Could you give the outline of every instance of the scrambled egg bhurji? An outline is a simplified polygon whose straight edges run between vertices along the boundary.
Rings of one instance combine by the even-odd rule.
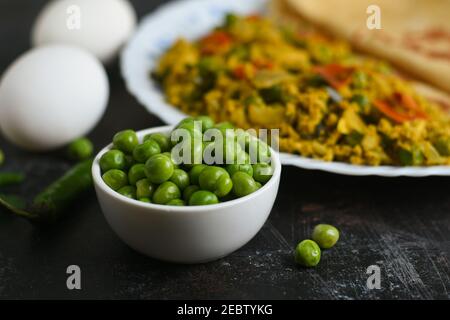
[[[393,71],[383,62],[354,54],[345,43],[327,38],[317,33],[299,33],[275,26],[269,21],[258,16],[240,17],[231,14],[226,17],[225,23],[198,41],[193,43],[180,39],[163,55],[153,75],[162,85],[168,102],[190,115],[208,114],[216,121],[228,121],[241,128],[280,128],[279,146],[282,151],[328,161],[340,161],[354,164],[415,166],[450,164],[450,134],[449,117],[440,107],[418,94],[410,84]]]

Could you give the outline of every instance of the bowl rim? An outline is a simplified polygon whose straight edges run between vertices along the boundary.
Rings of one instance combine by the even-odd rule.
[[[281,163],[279,157],[279,153],[274,150],[270,147],[271,155],[271,161],[274,165],[274,172],[269,181],[256,191],[246,196],[240,198],[227,201],[216,204],[209,205],[187,206],[172,206],[141,202],[135,199],[131,199],[111,189],[103,180],[101,176],[101,171],[99,163],[101,156],[112,148],[112,142],[98,152],[94,159],[91,171],[95,186],[99,188],[103,191],[110,197],[114,198],[118,201],[145,209],[155,209],[167,212],[178,212],[182,213],[191,212],[205,212],[234,206],[250,200],[265,192],[275,184],[276,184],[281,175]],[[136,132],[140,141],[144,135],[154,133],[163,133],[173,129],[174,125],[167,125],[140,130]]]

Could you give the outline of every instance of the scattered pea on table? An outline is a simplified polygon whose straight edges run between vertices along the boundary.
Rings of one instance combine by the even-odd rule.
[[[313,267],[317,265],[320,261],[321,257],[321,252],[320,248],[317,243],[311,240],[307,239],[308,240],[304,240],[298,244],[295,250],[295,262],[300,265],[306,267]]]
[[[336,244],[339,239],[339,232],[337,228],[331,225],[327,224],[320,224],[315,226],[312,235],[312,240],[308,239],[303,241],[298,244],[295,250],[294,258],[296,263],[305,267],[313,267],[317,265],[320,261],[321,257],[321,249],[328,249],[332,247]]]
[[[85,138],[79,138],[70,143],[67,149],[67,151],[69,158],[76,161],[80,161],[88,159],[93,155],[94,147],[92,143],[89,139]]]
[[[312,238],[322,249],[328,249],[332,247],[336,244],[339,239],[339,232],[337,228],[331,225],[327,224],[320,224],[315,227],[313,231]]]

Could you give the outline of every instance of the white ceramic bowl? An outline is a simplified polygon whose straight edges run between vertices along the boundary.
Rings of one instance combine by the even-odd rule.
[[[217,259],[225,256],[240,248],[253,238],[262,227],[269,216],[276,197],[279,185],[281,170],[280,161],[276,152],[272,152],[272,162],[274,166],[274,175],[262,188],[248,196],[234,200],[213,205],[176,207],[145,203],[130,199],[110,189],[102,180],[99,160],[103,154],[111,148],[110,144],[100,152],[95,158],[92,170],[95,188],[102,209],[107,221],[118,236],[132,248],[144,254],[157,259],[173,262],[184,263],[201,263]],[[140,139],[148,133],[163,132],[169,132],[173,126],[167,126],[144,130],[137,133]]]

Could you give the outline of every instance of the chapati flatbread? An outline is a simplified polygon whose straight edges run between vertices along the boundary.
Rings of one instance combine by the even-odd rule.
[[[348,40],[355,47],[367,53],[384,58],[414,76],[424,80],[450,93],[450,0],[324,0],[274,0],[272,12],[276,12],[277,6],[280,13],[287,12],[291,18],[295,15],[334,35]],[[369,16],[366,9],[371,5],[377,5],[381,11],[381,29],[368,30],[367,23]]]

